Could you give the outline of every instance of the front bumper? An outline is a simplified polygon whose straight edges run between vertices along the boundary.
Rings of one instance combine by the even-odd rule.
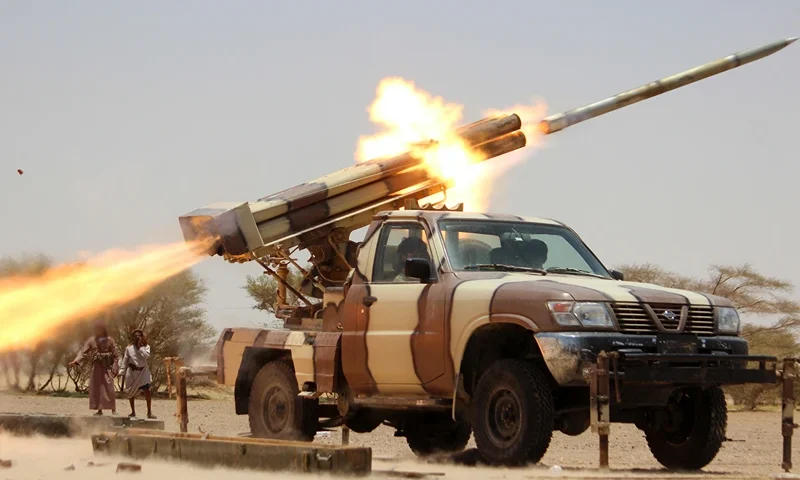
[[[611,332],[543,332],[534,335],[549,370],[555,380],[562,386],[587,386],[584,369],[595,362],[599,352],[618,352],[619,358],[616,369],[610,373],[618,376],[621,383],[646,385],[671,384],[676,385],[687,384],[727,385],[751,383],[775,383],[777,379],[775,367],[777,361],[776,357],[748,356],[748,343],[743,338],[730,336],[696,337],[689,335],[634,335]],[[758,363],[757,368],[748,368],[752,362]],[[697,341],[683,343],[687,339]]]

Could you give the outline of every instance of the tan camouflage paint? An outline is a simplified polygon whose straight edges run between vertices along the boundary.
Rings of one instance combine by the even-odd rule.
[[[290,352],[300,390],[306,382],[314,382],[320,390],[332,391],[335,368],[337,347],[341,333],[327,332],[312,332],[239,328],[225,330],[232,332],[231,339],[220,341],[215,348],[215,354],[222,357],[223,367],[221,383],[231,386],[235,384],[244,351],[246,347],[269,348]],[[222,332],[221,340],[227,332]]]
[[[552,274],[544,276],[521,273],[489,272],[450,272],[441,239],[434,231],[438,219],[450,217],[477,219],[521,220],[520,217],[468,213],[408,211],[383,212],[371,225],[360,249],[357,266],[344,303],[330,305],[332,315],[341,315],[341,360],[344,374],[353,393],[365,394],[452,396],[461,361],[471,333],[490,322],[514,323],[533,331],[575,330],[561,327],[553,321],[544,303],[549,300],[564,300],[669,304],[679,310],[682,305],[731,305],[727,300],[702,294],[640,283]],[[370,283],[380,228],[394,222],[406,223],[419,220],[427,232],[435,271],[444,263],[445,273],[437,273],[437,281],[429,285],[409,283]],[[333,377],[334,362],[324,365],[310,361],[316,348],[298,341],[280,348],[291,349],[298,374],[298,384],[324,374]],[[362,299],[370,294],[379,300],[370,307],[363,306]],[[553,226],[559,222],[542,219],[524,219]],[[336,323],[326,322],[328,331]],[[225,343],[225,363],[229,351]],[[300,340],[299,332],[291,334]],[[239,347],[230,351],[234,355]]]

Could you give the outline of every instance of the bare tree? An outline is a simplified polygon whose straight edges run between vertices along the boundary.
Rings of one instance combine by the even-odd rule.
[[[743,325],[741,336],[748,340],[751,354],[771,355],[780,358],[800,355],[800,346],[796,334],[800,326],[800,304],[788,297],[794,288],[790,282],[761,274],[747,264],[736,266],[712,265],[706,278],[695,278],[674,273],[652,264],[616,266],[616,270],[624,272],[627,280],[658,284],[666,287],[686,289],[728,298],[737,308],[744,318],[750,317],[777,316],[777,320],[765,325],[747,324]],[[761,402],[776,400],[778,392],[776,386],[760,384],[730,387],[726,389],[737,403],[754,410]]]

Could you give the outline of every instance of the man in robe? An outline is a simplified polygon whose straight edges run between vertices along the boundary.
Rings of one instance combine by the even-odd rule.
[[[109,336],[105,323],[99,322],[95,324],[94,335],[88,339],[73,361],[69,363],[69,367],[75,367],[86,361],[90,361],[92,368],[89,383],[89,408],[96,411],[95,415],[102,415],[104,410],[111,409],[112,415],[116,414],[114,379],[118,372],[118,358],[116,342]]]
[[[129,399],[131,410],[129,417],[135,417],[135,410],[134,399],[140,391],[144,393],[147,407],[147,418],[152,419],[156,418],[151,411],[151,396],[150,385],[152,378],[150,370],[147,362],[150,356],[150,347],[144,332],[140,329],[136,329],[133,333],[131,342],[126,348],[120,365],[124,379],[124,388],[123,393]]]

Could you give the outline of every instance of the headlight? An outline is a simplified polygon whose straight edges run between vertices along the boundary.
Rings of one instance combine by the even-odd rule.
[[[610,313],[607,306],[603,303],[589,302],[572,302],[550,301],[548,306],[554,318],[559,325],[566,326],[578,326],[608,328],[613,328],[614,324]]]
[[[717,328],[720,333],[725,333],[738,334],[740,327],[740,321],[738,313],[734,307],[717,307]]]

